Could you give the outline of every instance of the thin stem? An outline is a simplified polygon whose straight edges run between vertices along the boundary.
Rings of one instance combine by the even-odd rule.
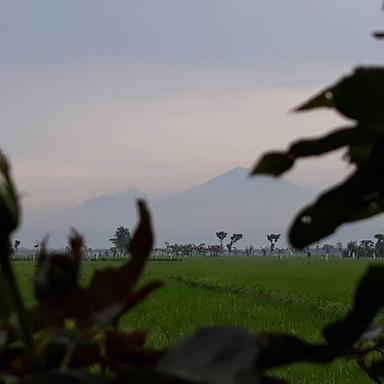
[[[18,286],[13,269],[10,262],[10,257],[11,253],[10,244],[8,239],[4,241],[0,241],[0,265],[9,290],[10,290],[12,300],[12,304],[16,312],[20,328],[21,334],[22,339],[27,349],[31,352],[33,351],[34,347],[31,327],[28,321],[27,317],[27,313],[24,306]]]

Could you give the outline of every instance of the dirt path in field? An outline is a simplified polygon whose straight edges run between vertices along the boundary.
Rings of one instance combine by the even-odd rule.
[[[311,310],[338,313],[342,314],[348,311],[348,306],[340,302],[325,300],[319,300],[313,297],[309,298],[304,295],[300,296],[291,294],[284,295],[276,291],[267,289],[266,287],[255,285],[250,290],[250,287],[213,284],[202,281],[184,278],[178,276],[174,276],[169,278],[171,280],[178,283],[192,288],[225,295],[234,295],[243,297],[250,300],[259,302],[261,304],[270,304],[296,306],[296,305],[303,306]]]

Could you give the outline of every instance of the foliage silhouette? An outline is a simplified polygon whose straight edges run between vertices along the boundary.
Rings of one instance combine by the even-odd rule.
[[[347,180],[321,195],[313,204],[305,208],[297,215],[290,228],[289,237],[291,244],[297,248],[303,248],[331,234],[342,224],[360,220],[376,215],[384,211],[384,183],[381,176],[384,170],[384,68],[378,67],[356,68],[354,73],[344,78],[332,86],[327,88],[311,99],[296,109],[296,111],[304,111],[320,107],[333,108],[346,117],[356,121],[353,125],[336,130],[325,136],[317,139],[305,140],[300,140],[294,143],[284,152],[271,152],[264,155],[254,167],[252,174],[268,174],[274,176],[279,176],[291,168],[297,159],[310,156],[317,156],[340,148],[347,147],[344,158],[355,166],[355,170]]]

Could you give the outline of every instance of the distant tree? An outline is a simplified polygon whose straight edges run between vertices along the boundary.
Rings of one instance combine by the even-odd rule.
[[[178,255],[179,247],[179,245],[177,244],[170,244],[169,242],[167,249],[168,247],[168,252],[169,260],[171,260]]]
[[[227,236],[227,232],[221,231],[220,232],[216,232],[216,236],[219,238],[220,242],[220,246],[223,247],[223,241],[226,237]]]
[[[325,256],[328,257],[329,257],[330,253],[332,252],[334,248],[333,245],[329,244],[324,244],[322,248],[322,249],[325,253]]]
[[[193,252],[195,248],[195,245],[191,243],[187,243],[189,244],[185,244],[181,245],[181,254],[184,256],[192,256]]]
[[[375,235],[376,240],[375,249],[375,253],[377,257],[382,258],[384,255],[384,235],[380,233],[376,234]]]
[[[360,256],[365,257],[371,257],[373,253],[374,249],[374,243],[372,240],[368,239],[369,240],[362,240],[361,239],[359,248],[360,252],[358,252],[358,259]]]
[[[208,254],[211,256],[220,256],[218,255],[222,254],[222,247],[219,245],[209,245],[207,249]]]
[[[182,256],[191,256],[195,254],[199,255],[200,254],[205,254],[205,244],[203,244],[197,245],[192,243],[182,244],[177,243],[173,244],[166,243],[166,247],[167,253],[168,255],[173,257]]]
[[[16,258],[17,250],[20,245],[20,241],[18,240],[14,240],[13,249],[13,256],[14,260]]]
[[[93,248],[89,247],[87,247],[87,257],[91,258],[93,255]],[[116,251],[116,249],[114,248],[112,249],[115,249],[115,253]]]
[[[251,244],[250,246],[245,248],[245,253],[247,256],[251,256],[255,254],[255,250],[253,246]]]
[[[360,243],[364,248],[372,248],[374,246],[374,242],[372,240],[368,239],[369,240],[361,240]]]
[[[207,252],[207,248],[205,243],[200,243],[200,244],[195,246],[194,249],[195,254],[198,256],[206,256]]]
[[[347,244],[347,255],[350,257],[354,257],[356,256],[357,248],[357,242],[355,241],[349,241]]]
[[[230,241],[227,245],[227,248],[229,252],[231,252],[234,244],[243,238],[243,234],[239,233],[237,234],[233,234],[230,239]]]
[[[119,254],[119,255],[126,256],[128,253],[128,246],[131,239],[131,235],[129,230],[127,227],[121,226],[119,227],[118,227],[113,238],[109,239],[109,240],[114,246]]]
[[[380,233],[378,233],[374,235],[375,238],[380,241],[384,241],[384,234]]]
[[[267,234],[267,239],[270,243],[270,248],[271,254],[274,250],[275,246],[281,235],[282,234],[269,234],[268,236]]]
[[[15,253],[17,253],[17,250],[21,243],[20,240],[14,240],[13,248],[14,248]]]
[[[40,243],[38,240],[36,240],[34,245],[35,251],[34,260],[36,260],[39,255]]]

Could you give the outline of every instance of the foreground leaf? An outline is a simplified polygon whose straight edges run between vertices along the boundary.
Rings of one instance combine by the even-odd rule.
[[[343,183],[320,196],[313,204],[305,208],[298,214],[290,228],[289,237],[291,244],[297,248],[303,248],[333,233],[338,227],[344,223],[355,221],[360,217],[370,217],[383,211],[384,181],[380,176],[384,171],[384,139],[380,139],[374,146],[365,165],[356,171]]]
[[[122,315],[156,289],[162,285],[158,282],[151,282],[138,289],[135,288],[151,253],[153,242],[153,234],[149,212],[144,202],[139,200],[138,205],[140,217],[140,221],[130,244],[131,257],[130,261],[118,268],[107,268],[100,271],[96,271],[88,287],[84,288],[77,286],[72,290],[73,278],[68,286],[72,287],[71,294],[56,296],[56,300],[46,300],[39,306],[32,309],[31,314],[36,330],[45,325],[61,324],[67,318],[75,319],[84,326],[98,325],[116,324]],[[55,279],[51,284],[55,284]],[[64,291],[68,293],[68,288]]]
[[[83,246],[83,238],[73,229],[69,239],[70,245],[69,253],[58,253],[48,254],[45,247],[45,242],[43,242],[37,261],[34,283],[35,293],[36,298],[41,302],[57,302],[62,300],[73,294],[73,291],[78,288],[78,278],[81,260],[81,249]]]
[[[257,363],[259,369],[263,370],[281,366],[296,362],[329,362],[335,358],[335,354],[325,345],[315,345],[309,344],[298,338],[287,334],[269,333],[257,334],[260,351]]]
[[[107,382],[107,381],[97,376],[88,374],[84,372],[80,372],[72,370],[62,369],[58,370],[49,372],[43,372],[33,375],[26,377],[22,380],[20,384],[103,384]]]
[[[146,333],[140,332],[134,332],[130,333],[114,330],[108,330],[105,335],[105,352],[107,361],[112,362],[128,363],[136,365],[147,366],[152,365],[157,362],[163,353],[161,352],[145,346],[146,337]]]
[[[280,152],[270,152],[265,154],[258,162],[253,169],[251,173],[252,175],[261,174],[265,174],[274,176],[278,176],[282,174],[288,170],[293,166],[295,158],[288,153]]]
[[[185,340],[169,351],[160,361],[157,370],[195,382],[200,382],[208,384],[242,384],[259,383],[260,376],[257,367],[257,361],[259,354],[258,338],[239,328],[223,327],[213,327],[202,329],[195,335]]]
[[[358,121],[362,123],[375,124],[379,124],[384,122],[384,67],[359,67],[350,75],[346,76],[332,86],[322,91],[317,95],[296,109],[296,111],[303,111],[321,107],[327,107],[334,108],[343,115],[347,117]]]
[[[366,178],[360,172],[356,172],[344,183],[320,196],[315,202],[302,210],[294,220],[289,232],[289,242],[296,248],[301,249],[332,234],[340,225],[353,219],[354,215],[358,212],[362,212],[372,201],[367,201],[365,197],[369,195],[372,190],[369,185],[365,184]]]
[[[347,156],[351,162],[361,164],[367,159],[373,144],[376,139],[380,136],[378,132],[369,129],[369,127],[363,125],[359,125],[355,127],[340,128],[322,137],[311,139],[298,140],[291,145],[286,152],[269,152],[263,155],[251,172],[252,175],[261,174],[266,174],[274,176],[279,176],[293,167],[297,159],[312,156],[318,156],[345,147],[349,147]],[[362,153],[368,146],[368,155],[366,152]]]
[[[366,331],[377,313],[384,304],[384,266],[375,265],[370,267],[368,271],[360,281],[357,287],[354,304],[352,309],[343,320],[334,323],[326,327],[324,331],[324,335],[330,345],[340,348],[350,347],[354,345]]]
[[[20,221],[21,211],[19,203],[19,199],[11,173],[10,165],[4,154],[0,151],[0,244],[9,241],[8,237],[17,227]],[[0,254],[0,258],[5,257],[9,256]],[[0,252],[4,251],[0,248]]]

